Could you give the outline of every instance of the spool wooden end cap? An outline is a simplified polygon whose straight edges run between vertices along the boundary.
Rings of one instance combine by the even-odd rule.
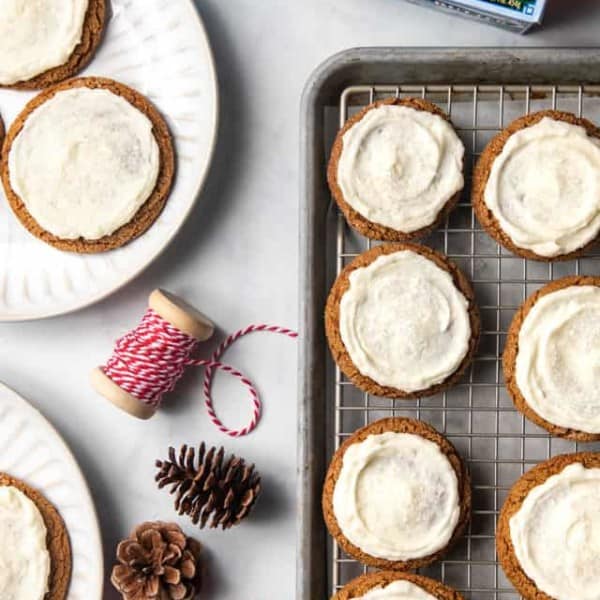
[[[148,306],[165,320],[178,329],[200,341],[207,341],[214,334],[214,324],[202,313],[178,297],[164,290],[156,289],[150,294]],[[141,419],[148,419],[154,415],[157,408],[141,401],[121,388],[105,374],[101,368],[98,367],[92,371],[90,380],[93,388],[101,395],[118,407],[131,415]]]
[[[118,407],[131,415],[144,420],[151,418],[156,413],[156,407],[141,401],[121,388],[115,383],[103,372],[101,368],[97,367],[91,373],[90,380],[93,388],[98,393]]]
[[[205,341],[212,337],[214,330],[214,324],[203,314],[180,298],[162,289],[156,289],[150,294],[149,301],[149,307],[157,313],[165,320],[175,327],[200,341]]]

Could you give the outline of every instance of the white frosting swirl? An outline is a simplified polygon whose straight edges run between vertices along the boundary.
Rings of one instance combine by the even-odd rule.
[[[81,38],[89,0],[0,0],[0,84],[7,85],[30,79],[49,69],[62,65],[67,62]]]
[[[493,163],[484,193],[484,200],[501,227],[517,246],[530,250],[541,256],[550,257],[568,253],[580,248],[595,238],[600,230],[600,141],[588,135],[583,127],[545,117],[536,123],[512,134]]]
[[[457,477],[451,464],[437,444],[418,435],[406,433],[388,432],[369,436],[363,441],[350,445],[343,456],[343,461],[333,494],[333,509],[336,520],[345,537],[364,552],[372,556],[394,561],[414,559],[428,556],[442,549],[449,543],[460,517],[460,502]]]
[[[523,570],[539,589],[556,600],[600,600],[600,469],[586,469],[581,463],[574,463],[531,490],[518,510],[510,520],[510,534],[516,556]]]
[[[338,165],[337,180],[346,202],[368,220],[404,232],[409,233],[432,224],[447,201],[464,187],[463,164],[464,146],[451,125],[441,116],[402,105],[382,105],[369,111],[343,134],[343,146]]]
[[[47,531],[42,517],[36,505],[17,489],[11,486],[0,486],[0,599],[5,600],[43,600],[48,589],[48,582],[50,571],[50,557],[46,543]]]
[[[152,131],[152,123],[144,114],[123,98],[105,89],[93,89],[82,87],[59,92],[36,109],[28,116],[22,129],[13,142],[9,156],[10,185],[21,199],[29,212],[41,227],[62,239],[83,238],[93,240],[110,234],[131,220],[151,194],[156,184],[160,166],[158,145]]]
[[[467,300],[454,283],[450,274],[425,257],[411,250],[404,250],[380,256],[369,265],[355,270],[349,276],[350,286],[341,298],[339,323],[341,338],[350,357],[360,372],[380,384],[408,392],[423,390],[443,381],[458,368],[468,351],[471,332]]]
[[[526,401],[536,413],[552,424],[590,433],[600,433],[600,288],[593,285],[578,286],[574,285],[548,294],[536,301],[524,320],[519,333],[515,372],[518,388]]]
[[[368,591],[365,595],[356,598],[353,600],[436,600],[436,598],[417,585],[407,580],[397,580],[385,586],[379,586]]]

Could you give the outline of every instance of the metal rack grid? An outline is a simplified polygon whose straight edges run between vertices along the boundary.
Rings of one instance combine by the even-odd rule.
[[[582,446],[589,450],[600,449],[599,445],[575,443],[552,437],[528,421],[515,410],[502,382],[501,357],[506,333],[514,312],[525,298],[550,280],[572,274],[600,274],[600,252],[588,253],[585,257],[567,262],[544,263],[517,258],[494,242],[477,223],[468,200],[472,167],[487,141],[512,120],[523,114],[547,108],[566,110],[600,123],[600,86],[522,85],[436,85],[422,86],[400,84],[385,86],[351,86],[343,91],[339,104],[339,127],[356,111],[375,100],[386,97],[420,96],[436,103],[449,114],[465,146],[466,187],[461,201],[442,227],[423,242],[446,254],[460,266],[472,281],[482,317],[481,341],[475,360],[468,373],[458,385],[436,396],[413,401],[378,398],[357,390],[336,367],[333,381],[335,408],[333,423],[334,449],[357,428],[387,416],[406,416],[426,420],[448,437],[462,455],[471,473],[473,489],[473,517],[463,538],[443,560],[420,571],[457,589],[468,599],[479,600],[520,598],[498,565],[495,549],[495,528],[497,515],[511,484],[531,466],[556,454],[577,451]],[[342,215],[338,214],[336,224],[336,249],[335,276],[354,257],[374,244],[348,228]],[[352,578],[370,570],[344,554],[334,541],[329,551],[331,567],[331,588],[334,593]]]

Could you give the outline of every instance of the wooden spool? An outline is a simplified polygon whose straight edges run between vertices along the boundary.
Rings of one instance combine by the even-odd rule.
[[[202,342],[211,338],[214,332],[214,324],[200,312],[176,296],[164,290],[156,289],[149,296],[148,306],[174,327]],[[124,390],[105,374],[101,368],[97,367],[91,372],[91,384],[97,392],[118,407],[131,415],[141,419],[148,419],[155,414],[157,407],[146,404]]]

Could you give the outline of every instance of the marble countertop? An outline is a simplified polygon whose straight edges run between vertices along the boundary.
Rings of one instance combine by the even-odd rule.
[[[131,419],[94,395],[88,384],[89,369],[106,359],[116,336],[136,324],[149,291],[158,285],[183,295],[212,318],[225,333],[254,321],[267,321],[292,327],[297,326],[298,284],[298,164],[299,106],[303,85],[314,68],[332,53],[350,47],[376,45],[425,46],[519,46],[577,46],[598,44],[600,5],[582,1],[566,12],[558,1],[551,5],[545,28],[525,37],[437,13],[396,0],[196,0],[214,49],[221,90],[221,131],[210,176],[201,198],[183,230],[160,259],[123,290],[97,305],[68,316],[40,322],[0,325],[0,379],[30,400],[55,424],[75,452],[94,494],[102,527],[107,575],[112,567],[116,543],[140,520],[174,518],[170,496],[155,489],[153,460],[164,455],[169,445],[204,442],[222,445],[256,463],[264,478],[264,494],[252,517],[234,531],[197,533],[206,549],[207,583],[203,598],[225,600],[267,600],[294,598],[295,580],[296,395],[296,342],[280,336],[249,336],[227,354],[227,361],[241,368],[257,383],[265,401],[264,417],[256,433],[234,441],[218,433],[208,420],[201,399],[201,372],[187,378],[168,408],[147,423]],[[229,424],[242,424],[250,413],[244,388],[219,375],[214,388],[218,411]],[[105,599],[118,598],[107,583]],[[181,520],[190,534],[194,527]]]

